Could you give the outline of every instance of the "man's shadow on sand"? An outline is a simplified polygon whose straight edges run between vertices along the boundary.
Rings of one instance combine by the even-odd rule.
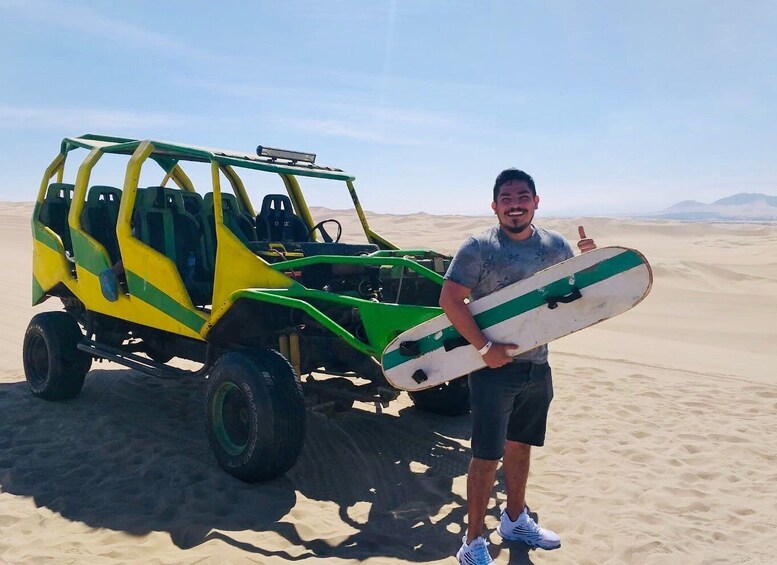
[[[334,418],[310,413],[305,445],[296,466],[284,477],[267,483],[248,485],[229,476],[218,467],[207,443],[204,420],[204,380],[158,380],[129,370],[91,371],[79,398],[55,403],[33,398],[25,382],[0,385],[0,485],[6,493],[32,497],[38,507],[44,506],[70,520],[140,536],[153,531],[168,532],[174,544],[185,550],[215,538],[256,556],[277,556],[290,561],[332,557],[361,560],[379,556],[411,562],[437,560],[453,555],[459,546],[465,520],[465,501],[452,491],[454,479],[465,477],[471,453],[459,440],[469,438],[469,417],[445,418],[406,408],[399,417],[355,409]],[[297,525],[284,518],[296,504],[298,493],[309,499],[336,503],[339,518],[352,534],[334,546],[324,540],[301,536]],[[285,538],[296,551],[272,551],[234,537],[229,532],[273,532]],[[501,545],[492,554],[509,548],[511,563],[531,563],[526,547]],[[315,517],[305,521],[315,530]]]

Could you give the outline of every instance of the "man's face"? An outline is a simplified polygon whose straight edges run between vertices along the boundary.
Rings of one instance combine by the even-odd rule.
[[[515,239],[524,239],[531,235],[530,227],[534,216],[534,212],[538,207],[539,197],[533,195],[526,181],[518,180],[511,180],[506,182],[500,187],[496,202],[492,202],[492,208],[497,216],[502,229]]]

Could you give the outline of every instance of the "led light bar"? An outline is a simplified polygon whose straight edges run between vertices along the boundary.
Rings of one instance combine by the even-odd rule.
[[[275,148],[265,147],[261,145],[257,147],[257,155],[264,157],[268,157],[272,159],[282,159],[294,162],[299,161],[311,163],[315,162],[316,155],[311,153],[299,152]]]

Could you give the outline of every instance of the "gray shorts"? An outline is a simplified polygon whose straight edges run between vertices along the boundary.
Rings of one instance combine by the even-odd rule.
[[[548,410],[553,396],[552,376],[550,367],[547,363],[539,364],[515,361],[497,369],[485,368],[469,375],[470,400],[473,426],[471,442],[473,457],[487,460],[499,460],[503,457],[505,439],[535,446],[544,445]]]

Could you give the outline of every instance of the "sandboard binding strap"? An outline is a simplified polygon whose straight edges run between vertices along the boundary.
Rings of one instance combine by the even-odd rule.
[[[548,305],[549,309],[553,309],[557,308],[559,303],[567,304],[579,299],[582,298],[582,295],[579,288],[575,286],[570,293],[561,296],[547,297],[546,296],[545,301]]]
[[[419,344],[417,340],[410,341],[402,341],[399,346],[400,354],[406,356],[416,357],[420,355],[420,348]]]
[[[413,373],[412,378],[416,383],[421,384],[427,380],[428,380],[428,376],[426,374],[423,370],[424,369],[418,369]]]

